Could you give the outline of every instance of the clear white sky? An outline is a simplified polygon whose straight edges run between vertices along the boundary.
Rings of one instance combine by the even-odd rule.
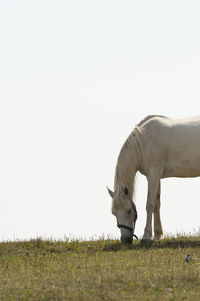
[[[61,239],[69,235],[86,238],[98,236],[102,233],[119,237],[115,219],[111,214],[111,201],[106,190],[106,185],[113,189],[114,171],[118,154],[123,143],[137,122],[149,114],[161,114],[173,117],[184,117],[200,114],[200,1],[167,0],[119,1],[113,0],[99,1],[89,0],[60,1],[41,0],[27,1],[3,0],[0,4],[0,174],[0,239],[27,239],[37,237]],[[162,202],[161,215],[165,233],[187,232],[200,229],[200,179],[176,179],[162,180]],[[146,215],[145,208],[147,189],[144,176],[138,176],[137,183],[136,202],[139,216],[135,232],[141,237],[144,228]]]

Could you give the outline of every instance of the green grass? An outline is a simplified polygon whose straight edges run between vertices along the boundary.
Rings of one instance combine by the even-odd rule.
[[[134,241],[133,245],[128,247],[122,245],[119,241],[107,240],[100,240],[87,242],[81,241],[64,242],[58,241],[44,241],[39,239],[22,242],[21,241],[0,243],[0,300],[33,300],[37,301],[44,300],[93,300],[183,300],[200,300],[200,237],[179,237],[165,239],[155,242],[150,245],[143,245],[138,241]],[[183,262],[187,254],[190,254],[192,258],[188,265]]]

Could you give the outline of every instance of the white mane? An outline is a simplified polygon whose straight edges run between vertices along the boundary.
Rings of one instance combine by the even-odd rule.
[[[137,164],[139,157],[139,133],[137,125],[136,127],[129,136],[126,140],[121,149],[118,157],[115,174],[114,187],[114,191],[123,189],[126,187],[130,193],[131,197],[133,194],[133,184],[135,176]]]
[[[118,157],[115,174],[114,187],[114,191],[123,189],[126,187],[128,188],[131,197],[133,196],[134,188],[134,183],[135,175],[137,170],[136,170],[141,159],[141,155],[142,151],[140,135],[140,127],[147,121],[152,118],[156,117],[160,117],[167,118],[167,117],[160,115],[148,115],[148,116],[138,123],[134,129],[126,140],[121,149]]]

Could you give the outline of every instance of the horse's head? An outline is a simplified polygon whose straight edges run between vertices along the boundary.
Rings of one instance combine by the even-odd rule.
[[[121,233],[121,239],[122,243],[132,243],[134,234],[134,230],[137,217],[137,213],[135,205],[130,197],[128,189],[126,187],[122,189],[117,189],[117,191],[113,192],[108,188],[109,193],[112,198],[112,214],[116,216],[117,221],[117,225],[120,229]]]

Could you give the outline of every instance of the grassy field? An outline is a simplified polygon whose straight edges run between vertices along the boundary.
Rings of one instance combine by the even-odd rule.
[[[64,242],[58,241],[44,241],[40,239],[27,241],[5,242],[0,243],[0,300],[33,300],[37,301],[44,300],[93,300],[183,300],[200,300],[200,237],[180,237],[176,238],[171,238],[152,243],[151,246],[142,245],[139,241],[134,241],[133,245],[129,247],[122,246],[119,241],[107,240],[100,240],[87,242],[81,241]],[[191,257],[191,261],[187,264],[184,259],[188,253]]]

